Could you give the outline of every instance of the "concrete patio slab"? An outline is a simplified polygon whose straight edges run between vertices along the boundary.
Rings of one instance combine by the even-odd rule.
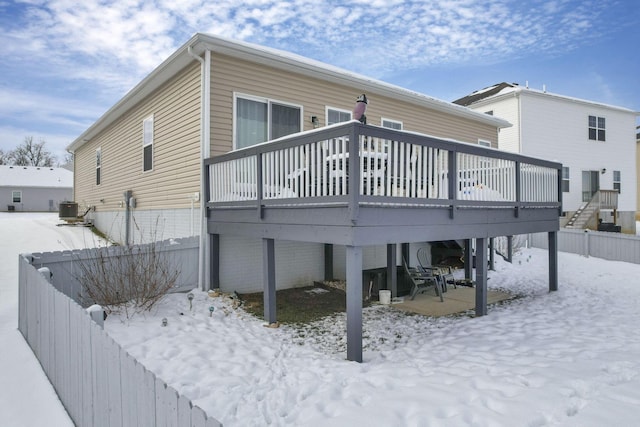
[[[414,300],[410,300],[409,296],[401,297],[392,301],[391,307],[410,312],[433,317],[445,316],[464,312],[475,309],[475,288],[463,286],[458,286],[457,288],[449,287],[448,291],[444,293],[444,300],[442,303],[439,297],[435,295],[435,291],[431,290],[416,296]],[[487,303],[490,304],[511,299],[515,297],[515,295],[500,291],[488,290],[487,299]]]

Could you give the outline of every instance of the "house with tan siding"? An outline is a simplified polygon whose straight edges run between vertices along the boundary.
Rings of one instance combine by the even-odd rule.
[[[550,253],[555,254],[560,204],[559,164],[496,151],[499,130],[511,126],[507,121],[290,53],[210,35],[196,34],[68,146],[75,159],[74,198],[80,209],[90,207],[93,224],[123,244],[162,238],[200,236],[200,287],[242,292],[265,290],[265,319],[275,321],[275,289],[309,284],[324,278],[344,278],[347,282],[349,360],[361,360],[361,318],[362,270],[387,268],[386,285],[398,295],[397,268],[404,258],[415,264],[417,249],[437,240],[464,240],[470,278],[472,238],[478,259],[486,260],[488,238],[532,232],[549,232]],[[486,314],[486,261],[477,270],[477,314]],[[350,119],[357,95],[367,95],[366,125]],[[550,254],[550,290],[557,286],[556,260]]]

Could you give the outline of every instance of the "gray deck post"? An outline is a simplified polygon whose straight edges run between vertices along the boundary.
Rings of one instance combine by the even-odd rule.
[[[472,263],[473,258],[471,240],[466,238],[464,241],[464,259],[465,279],[472,280]]]
[[[347,293],[346,297],[347,319],[347,359],[351,361],[362,362],[362,248],[358,246],[346,246],[346,273]]]
[[[210,289],[220,289],[220,238],[219,234],[209,234],[210,246],[210,255],[209,260],[210,264],[210,268],[209,272],[210,276]]]
[[[387,244],[387,274],[386,272],[387,280],[387,289],[391,290],[392,297],[397,297],[397,244]]]
[[[514,262],[513,261],[513,236],[507,236],[507,261],[510,263]]]
[[[401,253],[402,257],[406,260],[407,266],[411,266],[410,249],[410,244],[408,243],[402,243],[401,246]]]
[[[548,232],[548,252],[549,274],[549,290],[550,292],[558,290],[558,253],[557,234],[559,233],[555,232]]]
[[[334,279],[333,265],[333,244],[324,244],[324,280],[330,281]]]
[[[276,296],[275,273],[275,250],[274,239],[263,238],[263,265],[264,315],[265,319],[269,324],[276,322]]]
[[[494,238],[490,238],[489,241],[489,270],[494,271],[495,271],[495,267],[494,244]]]
[[[476,281],[475,285],[476,289],[475,308],[475,313],[476,317],[487,315],[487,243],[485,238],[476,238]]]

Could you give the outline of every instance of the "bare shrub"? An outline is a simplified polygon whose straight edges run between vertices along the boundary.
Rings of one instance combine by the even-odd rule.
[[[120,246],[105,248],[91,249],[88,257],[76,260],[80,270],[79,280],[82,287],[82,304],[98,304],[104,307],[107,313],[124,312],[128,318],[139,312],[148,311],[174,287],[180,273],[177,266],[171,265],[167,252],[162,249],[164,243],[154,242],[142,245]]]

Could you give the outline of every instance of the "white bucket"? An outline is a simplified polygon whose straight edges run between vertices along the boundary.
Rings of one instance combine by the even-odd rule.
[[[391,291],[389,290],[380,290],[379,293],[379,300],[381,304],[388,305],[391,303]]]

